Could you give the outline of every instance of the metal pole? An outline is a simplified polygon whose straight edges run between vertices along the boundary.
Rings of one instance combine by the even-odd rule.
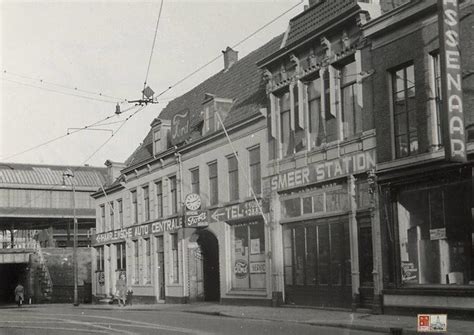
[[[73,265],[74,287],[74,306],[78,306],[79,305],[78,298],[78,273],[77,250],[77,234],[78,224],[76,214],[75,196],[75,192],[74,179],[72,179],[73,201],[73,216],[74,220],[73,235]],[[72,178],[74,178],[74,175],[71,175]]]

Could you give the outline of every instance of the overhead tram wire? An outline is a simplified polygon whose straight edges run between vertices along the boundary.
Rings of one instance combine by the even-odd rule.
[[[119,101],[120,102],[126,102],[126,99],[116,97],[109,95],[104,94],[100,92],[96,92],[79,88],[74,86],[69,86],[62,84],[56,83],[42,79],[43,78],[36,78],[32,77],[22,74],[11,72],[3,69],[3,74],[8,76],[8,75],[26,79],[43,84],[45,84],[69,90],[97,96],[110,99],[115,102]]]
[[[80,166],[77,166],[70,170],[74,173],[80,168],[81,168],[99,151],[109,142],[116,133],[118,133],[128,120],[141,111],[146,108],[146,104],[145,106],[138,106],[139,108],[132,114],[127,117],[117,129],[112,136],[111,136],[104,142],[91,154],[84,160]],[[31,198],[21,206],[10,211],[6,214],[12,214],[18,211],[18,210],[27,206],[44,194],[40,193],[35,197]],[[54,184],[49,188],[44,191],[50,191],[60,186],[64,186],[61,184]],[[105,192],[102,183],[100,183],[101,189]]]
[[[153,41],[150,54],[149,60],[146,73],[144,84],[144,89],[146,86],[147,82],[150,68],[154,50],[155,46],[158,29],[162,12],[162,11],[164,0],[161,0],[158,16],[156,25],[154,35]]]
[[[305,1],[301,0],[299,2],[283,12],[279,15],[263,25],[253,32],[232,46],[233,49],[237,47],[264,29],[268,26],[276,21],[300,5]],[[161,96],[177,86],[191,77],[200,71],[216,61],[222,57],[220,53],[219,55],[213,58],[190,73],[174,83],[164,90],[158,94],[156,98]]]
[[[117,116],[117,114],[112,114],[114,115],[110,115],[105,118],[88,125],[85,126],[78,129],[57,137],[51,139],[39,144],[24,150],[8,156],[0,158],[0,161],[2,161],[10,159],[14,157],[16,157],[28,152],[32,151],[63,138],[76,133],[90,128],[95,126],[99,126],[106,125],[101,123],[104,122],[112,118]],[[122,110],[122,115],[125,112],[137,107],[138,106],[133,106],[129,108],[128,108],[123,111]]]

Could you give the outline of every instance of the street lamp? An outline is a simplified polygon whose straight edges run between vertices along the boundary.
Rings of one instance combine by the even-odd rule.
[[[77,250],[77,232],[78,226],[76,214],[75,195],[74,173],[69,169],[63,173],[63,177],[71,178],[71,182],[73,194],[73,218],[74,222],[73,229],[73,269],[74,289],[74,293],[73,306],[79,306],[78,297],[78,273]]]

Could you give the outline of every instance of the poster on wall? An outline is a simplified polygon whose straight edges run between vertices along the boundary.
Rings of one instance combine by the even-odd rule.
[[[413,262],[406,262],[402,261],[402,282],[404,283],[412,281],[417,281],[418,271],[417,267],[416,269]]]
[[[235,243],[235,253],[237,254],[241,254],[243,257],[245,254],[245,252],[243,246],[243,241],[241,240],[236,240]]]
[[[251,239],[250,242],[250,253],[253,254],[260,254],[260,239],[258,238],[254,239]]]
[[[241,259],[238,260],[237,259],[234,265],[234,273],[236,278],[239,279],[243,279],[247,277],[248,275],[248,264],[245,260]]]
[[[251,262],[250,265],[250,273],[253,274],[264,273],[266,272],[265,263],[266,262]]]

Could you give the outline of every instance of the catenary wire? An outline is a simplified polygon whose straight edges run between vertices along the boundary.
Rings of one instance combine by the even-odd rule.
[[[32,77],[22,74],[12,72],[5,70],[3,70],[3,74],[13,76],[34,81],[39,81],[40,83],[58,87],[66,89],[84,93],[92,95],[95,95],[106,98],[109,98],[115,101],[126,101],[126,99],[116,97],[98,92],[96,92],[88,90],[81,89],[77,87],[64,85],[64,84],[55,83],[50,81],[45,80],[41,78],[36,78]]]
[[[150,55],[146,73],[144,84],[145,87],[148,79],[148,77],[150,68],[154,50],[157,34],[163,7],[164,0],[161,0],[158,16],[152,45]]]
[[[197,73],[222,57],[220,53],[219,55],[213,58],[190,73],[174,83],[164,90],[157,95],[157,98],[169,91]],[[304,2],[302,0],[283,12],[279,15],[268,22],[232,46],[233,49],[238,46],[252,37],[283,16]]]
[[[2,161],[10,159],[39,148],[51,143],[68,136],[89,128],[96,126],[100,126],[105,125],[101,123],[105,121],[106,121],[118,115],[115,114],[114,115],[110,115],[105,118],[88,125],[87,125],[76,130],[57,137],[51,139],[34,146],[17,153],[10,155],[9,156],[0,158],[0,161]],[[138,106],[133,106],[129,108],[121,112],[123,113],[127,111],[137,107]]]
[[[15,80],[4,78],[1,79],[8,82],[12,82],[21,85],[33,88],[35,88],[64,95],[72,96],[84,99],[108,103],[116,103],[116,101],[114,101],[103,99],[91,97],[83,95],[65,92],[50,88],[40,86]]]

